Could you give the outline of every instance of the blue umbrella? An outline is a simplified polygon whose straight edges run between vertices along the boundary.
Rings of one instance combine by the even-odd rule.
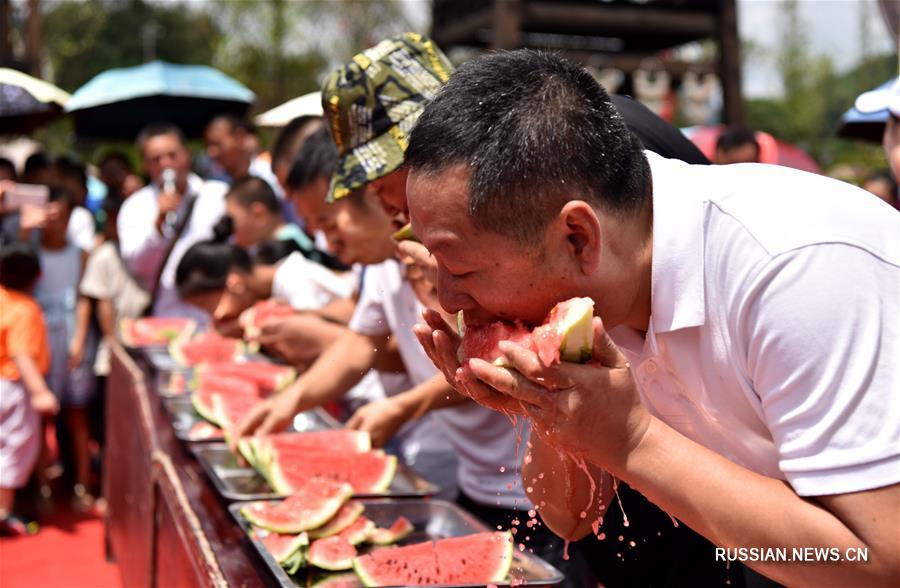
[[[841,125],[838,130],[838,136],[853,139],[859,139],[871,142],[881,143],[885,127],[890,113],[887,108],[872,112],[865,112],[858,110],[854,105],[841,116]],[[892,79],[872,90],[872,92],[882,91],[888,92],[896,80]]]
[[[220,114],[230,113],[244,116],[255,98],[254,93],[239,82],[208,66],[180,65],[156,61],[141,66],[108,70],[98,75],[76,91],[66,105],[66,110],[74,116],[77,135],[85,137],[119,139],[133,139],[144,126],[153,122],[166,121],[176,124],[190,137],[199,137],[210,120]]]

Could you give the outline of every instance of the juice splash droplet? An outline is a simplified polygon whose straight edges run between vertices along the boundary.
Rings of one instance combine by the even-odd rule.
[[[505,466],[501,466],[499,469],[499,470],[501,473],[505,473],[506,469],[506,467]]]

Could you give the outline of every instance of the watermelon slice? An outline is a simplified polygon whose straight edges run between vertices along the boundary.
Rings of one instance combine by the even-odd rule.
[[[336,515],[325,525],[319,528],[310,531],[310,538],[317,539],[327,537],[338,534],[353,524],[362,514],[364,510],[363,504],[357,501],[350,501],[343,505]]]
[[[344,536],[338,535],[313,541],[309,548],[308,559],[309,564],[319,568],[333,571],[348,570],[353,567],[353,561],[357,554],[356,548]]]
[[[227,362],[233,360],[245,352],[243,344],[239,339],[224,337],[212,331],[208,331],[191,337],[180,336],[169,343],[169,353],[180,365],[189,366],[211,362]]]
[[[189,318],[167,317],[145,317],[141,318],[123,318],[119,320],[119,332],[121,340],[126,346],[133,347],[168,345],[170,341],[179,337],[189,337],[193,333],[197,326],[195,321]]]
[[[280,502],[258,502],[242,507],[240,512],[246,519],[256,526],[279,533],[298,533],[320,527],[329,521],[352,495],[352,488],[347,484],[325,479],[310,479],[291,496]]]
[[[190,395],[194,409],[204,418],[219,425],[217,418],[214,413],[213,396],[217,394],[228,396],[259,399],[263,396],[255,383],[250,381],[222,376],[214,376],[210,374],[205,376],[202,385]]]
[[[256,303],[251,307],[242,312],[238,320],[239,324],[244,330],[244,337],[249,340],[256,339],[260,334],[262,326],[271,319],[283,318],[291,316],[296,313],[295,309],[287,303],[283,301],[275,299],[269,299]]]
[[[512,563],[513,549],[512,536],[507,532],[489,532],[434,541],[396,548],[379,550],[356,558],[353,563],[354,569],[365,586],[396,586],[450,584],[471,584],[484,585],[505,581]]]
[[[417,242],[420,242],[416,235],[412,232],[411,223],[408,223],[402,228],[392,234],[392,238],[396,241],[400,241],[409,240]]]
[[[256,450],[262,461],[269,463],[279,460],[282,455],[288,456],[300,454],[309,455],[356,453],[361,453],[371,450],[371,441],[368,433],[360,431],[354,431],[346,430],[335,430],[300,432],[291,432],[271,434],[259,439]]]
[[[278,494],[291,494],[309,478],[324,478],[336,481],[349,483],[356,494],[377,494],[386,491],[394,477],[397,462],[395,456],[387,455],[382,450],[376,450],[365,453],[328,455],[294,454],[290,459],[283,452],[277,460],[268,465],[269,483]]]
[[[269,531],[261,529],[253,529],[252,535],[260,541],[266,549],[281,566],[285,565],[292,557],[296,553],[309,545],[309,540],[306,533],[292,534],[283,534]]]
[[[375,523],[364,516],[359,516],[355,522],[338,534],[353,545],[357,545],[367,540],[375,529]]]
[[[357,575],[352,573],[334,574],[325,574],[315,578],[311,588],[357,588],[361,585]]]
[[[210,363],[198,365],[194,371],[194,379],[192,383],[194,388],[200,385],[203,375],[215,375],[239,378],[254,381],[261,390],[273,392],[281,390],[292,382],[296,376],[296,370],[290,366],[280,365],[265,361],[247,361],[245,362]]]
[[[258,397],[227,395],[220,393],[214,393],[212,396],[212,402],[213,410],[212,415],[215,420],[213,421],[221,427],[227,437],[229,430],[235,426],[251,408],[262,400]]]
[[[368,541],[377,545],[387,545],[396,543],[411,534],[414,529],[413,525],[406,517],[400,516],[395,521],[388,529],[376,528],[369,534]]]
[[[531,331],[520,322],[495,322],[481,327],[467,327],[459,313],[457,317],[458,329],[462,337],[458,352],[458,359],[463,366],[469,358],[479,358],[501,366],[506,366],[505,356],[499,349],[499,341],[510,341],[536,351],[544,365],[552,365],[561,361],[580,363],[588,361],[592,355],[593,333],[592,325],[594,302],[589,298],[573,298],[557,304],[550,312],[542,325]]]

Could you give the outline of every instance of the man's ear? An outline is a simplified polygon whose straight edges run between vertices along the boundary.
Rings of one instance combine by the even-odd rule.
[[[272,213],[260,202],[251,202],[249,209],[250,215],[254,218],[262,218],[267,217]]]
[[[246,291],[247,287],[245,279],[237,273],[232,271],[227,274],[225,287],[228,291],[237,294],[242,294]]]
[[[581,200],[574,200],[566,203],[561,210],[558,216],[559,224],[562,235],[566,242],[565,246],[582,273],[589,276],[599,268],[602,242],[601,237],[601,225],[597,213],[591,205]]]

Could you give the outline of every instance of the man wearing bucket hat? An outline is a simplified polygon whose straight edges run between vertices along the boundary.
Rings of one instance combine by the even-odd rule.
[[[591,572],[579,557],[563,560],[563,541],[543,527],[526,527],[526,512],[532,508],[514,468],[519,451],[524,451],[528,433],[501,414],[482,407],[455,392],[431,363],[411,329],[420,320],[424,304],[436,307],[431,284],[423,284],[414,267],[393,259],[366,268],[359,303],[349,326],[352,331],[368,337],[393,337],[415,388],[405,393],[363,408],[347,422],[351,427],[369,430],[385,426],[385,421],[394,420],[397,429],[403,421],[420,418],[427,412],[444,431],[457,458],[458,502],[492,526],[520,524],[520,540],[532,551],[565,571],[569,586],[589,585]],[[340,155],[327,196],[333,208],[352,206],[352,196],[363,190],[375,193],[399,229],[404,225],[406,169],[402,169],[408,134],[424,107],[449,78],[452,67],[444,54],[427,38],[411,32],[385,40],[360,54],[328,76],[323,87],[323,109]],[[241,435],[263,433],[287,423],[293,414],[274,405],[248,416],[236,432]],[[329,379],[340,380],[353,367],[355,350],[342,349],[347,365],[330,365]],[[298,396],[291,408],[304,407]]]

